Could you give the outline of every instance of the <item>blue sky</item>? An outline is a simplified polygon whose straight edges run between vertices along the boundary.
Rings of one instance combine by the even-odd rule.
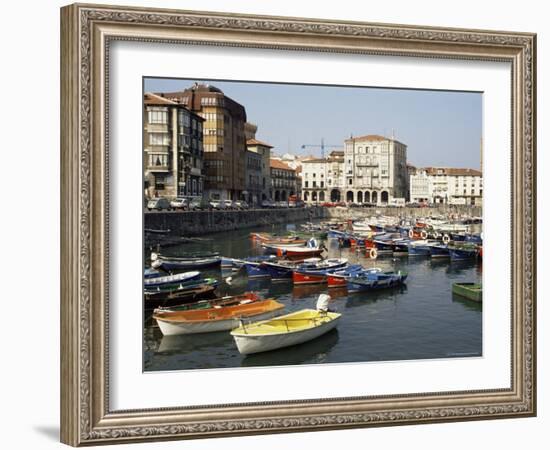
[[[219,88],[227,95],[243,105],[246,109],[248,121],[258,125],[257,138],[274,146],[274,152],[278,154],[289,153],[321,155],[318,147],[302,149],[303,144],[320,144],[323,137],[327,151],[334,146],[342,147],[345,139],[352,135],[379,134],[394,138],[408,145],[408,162],[420,167],[431,166],[465,167],[480,169],[480,141],[482,134],[482,93],[373,88],[241,82],[225,82],[212,80],[207,82]],[[198,80],[153,79],[144,79],[145,92],[157,92],[182,90]]]

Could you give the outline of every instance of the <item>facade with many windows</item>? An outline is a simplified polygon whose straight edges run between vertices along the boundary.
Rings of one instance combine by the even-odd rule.
[[[474,169],[435,167],[419,168],[410,178],[410,197],[412,202],[422,202],[440,204],[471,205],[482,206],[483,188],[483,183],[482,172]]]
[[[382,205],[394,202],[404,203],[407,196],[409,179],[406,161],[407,155],[407,146],[396,140],[377,135],[366,135],[345,140],[345,151],[334,151],[325,159],[312,159],[302,162],[303,170],[302,178],[303,200],[309,203],[313,203],[326,201],[364,204],[365,203]]]
[[[202,130],[203,119],[178,103],[151,93],[145,93],[144,98],[144,124],[143,131],[144,153],[144,180],[145,198],[159,197],[172,198],[188,196],[202,196],[203,190],[203,163]]]
[[[261,158],[260,186],[259,202],[270,199],[271,181],[271,167],[270,163],[272,146],[254,138],[249,138],[246,143],[248,151],[258,154]]]
[[[205,174],[205,195],[211,199],[228,199],[235,200],[244,199],[246,187],[246,151],[245,134],[246,112],[243,106],[227,96],[219,89],[211,85],[195,83],[193,86],[180,92],[164,93],[158,95],[178,103],[201,116],[204,120],[203,129],[204,162]]]
[[[278,160],[272,159],[270,161],[270,172],[271,184],[270,197],[274,202],[283,201],[287,202],[289,197],[298,193],[297,188],[297,182],[296,171],[284,163]]]
[[[302,198],[306,203],[333,202],[339,202],[342,200],[344,161],[344,151],[332,151],[326,159],[311,159],[303,160],[301,165],[302,187]]]
[[[408,176],[406,161],[407,157],[407,146],[397,140],[378,135],[368,135],[357,137],[353,137],[345,141],[344,169],[344,195],[343,199],[347,202],[381,204],[391,203],[394,199],[405,199],[407,194]]]
[[[262,197],[262,155],[256,152],[247,149],[246,156],[246,189],[244,193],[245,201],[251,206],[257,206],[261,203]]]

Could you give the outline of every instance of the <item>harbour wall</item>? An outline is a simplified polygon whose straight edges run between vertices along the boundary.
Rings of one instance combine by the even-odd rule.
[[[315,207],[304,208],[290,208],[239,210],[231,210],[193,211],[145,212],[144,217],[144,229],[154,229],[171,230],[172,233],[187,236],[199,236],[207,233],[220,232],[246,228],[313,220],[327,218],[327,208]]]
[[[423,208],[399,207],[390,207],[378,208],[374,207],[362,208],[335,207],[325,208],[324,217],[331,219],[343,220],[354,219],[360,219],[379,215],[403,217],[404,218],[414,218],[425,217],[435,215],[442,215],[448,217],[452,215],[461,216],[482,217],[482,206],[452,205],[441,205],[437,207]]]
[[[314,206],[302,208],[261,209],[226,211],[215,210],[209,211],[181,211],[159,212],[144,212],[144,229],[170,229],[174,234],[186,236],[199,236],[206,233],[219,232],[278,224],[290,223],[320,219],[332,219],[339,220],[360,219],[378,215],[394,216],[411,218],[435,215],[482,216],[482,210],[481,206],[443,205],[436,208],[429,208],[389,207],[381,208],[371,207],[367,208],[327,207]]]

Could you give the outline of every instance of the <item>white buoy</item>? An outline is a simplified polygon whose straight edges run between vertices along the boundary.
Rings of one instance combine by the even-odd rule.
[[[225,282],[230,285],[231,285],[232,279],[232,277],[227,277],[229,278],[226,278]]]

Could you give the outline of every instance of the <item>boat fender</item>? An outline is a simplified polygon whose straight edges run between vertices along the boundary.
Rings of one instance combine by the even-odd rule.
[[[155,261],[159,259],[159,257],[158,253],[154,252],[152,252],[150,257],[151,261]]]
[[[329,308],[329,303],[331,299],[330,295],[324,294],[320,294],[317,301],[316,305],[316,309],[321,312],[328,312]]]
[[[448,244],[450,242],[450,238],[448,234],[444,234],[442,239],[443,243]]]
[[[229,278],[226,278],[225,282],[230,285],[232,284],[232,277],[227,277]]]
[[[152,260],[151,267],[157,269],[161,267],[162,266],[162,262],[158,259],[153,261]]]
[[[427,237],[428,236],[426,231],[424,230],[422,230],[421,233],[421,237],[422,239],[426,239]]]
[[[377,252],[376,248],[371,248],[368,253],[369,258],[372,259],[376,259],[377,257]]]

